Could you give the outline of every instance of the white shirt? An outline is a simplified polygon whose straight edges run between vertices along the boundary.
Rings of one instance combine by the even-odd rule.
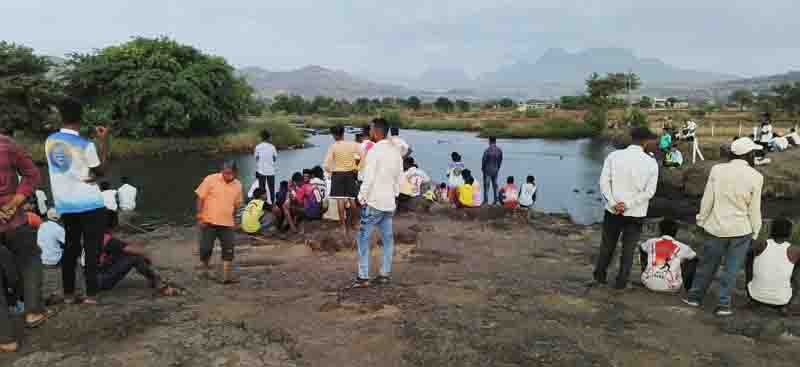
[[[683,284],[681,265],[683,261],[692,259],[696,257],[696,253],[688,246],[675,240],[669,236],[663,236],[663,237],[651,239],[639,245],[643,251],[649,255],[645,269],[641,276],[642,281],[648,289],[659,292],[677,292],[682,288]]]
[[[358,198],[361,203],[378,210],[390,212],[396,210],[396,198],[400,192],[400,185],[403,178],[403,169],[402,158],[399,151],[389,141],[384,139],[377,143],[369,152],[366,157],[366,163],[362,170],[364,172],[362,185],[359,193]]]
[[[123,184],[118,190],[118,194],[119,206],[122,210],[127,211],[132,211],[136,209],[136,201],[138,190],[130,184]]]
[[[410,151],[410,147],[408,143],[398,136],[391,136],[393,137],[389,138],[390,142],[396,147],[400,150],[401,156],[405,157],[406,156],[408,155]]]
[[[58,223],[48,220],[40,226],[37,232],[37,243],[41,250],[41,260],[44,265],[57,265],[63,254],[63,247],[65,243],[65,230]]]
[[[772,305],[784,305],[788,304],[792,296],[792,291],[791,278],[794,270],[795,264],[791,263],[788,257],[788,251],[790,244],[786,242],[779,244],[773,240],[769,239],[766,247],[762,253],[755,257],[753,265],[753,279],[748,285],[748,289],[752,297],[759,302]]]
[[[273,144],[266,142],[262,142],[256,146],[254,155],[257,163],[257,172],[262,175],[267,176],[272,176],[276,174],[277,151]]]
[[[250,187],[246,197],[250,200],[254,199],[253,198],[253,196],[256,190],[259,188],[260,184],[258,180],[255,180]],[[270,204],[272,204],[270,195],[266,195],[266,198],[265,203],[272,205]]]
[[[789,145],[789,140],[785,137],[777,137],[775,138],[774,138],[773,142],[777,148],[781,151],[788,149]]]
[[[104,207],[104,201],[99,189],[90,173],[90,169],[101,165],[94,143],[80,136],[78,132],[67,129],[61,129],[60,131],[49,136],[45,144],[45,150],[50,175],[52,192],[56,210],[62,215],[66,214],[83,213],[99,209]]]
[[[655,194],[657,186],[659,169],[657,161],[643,151],[643,147],[631,144],[628,148],[612,152],[605,160],[599,183],[607,211],[614,213],[614,207],[621,202],[625,202],[626,210],[622,215],[630,217],[646,217],[649,206],[649,201]]]
[[[763,143],[767,143],[771,141],[773,137],[773,129],[771,124],[767,124],[767,125],[762,126],[760,130],[759,141]]]
[[[117,211],[118,207],[116,196],[118,191],[114,190],[106,190],[101,193],[103,198],[104,204],[106,208],[113,211]]]
[[[753,234],[753,238],[757,238],[762,227],[761,204],[761,198],[764,179],[760,173],[751,167],[746,161],[737,159],[727,163],[718,164],[712,167],[701,203],[700,211],[697,216],[697,225],[704,229],[711,235],[722,238],[738,237]]]
[[[39,208],[39,211],[42,216],[46,215],[47,211],[48,211],[47,202],[47,197],[44,191],[40,190],[36,190],[35,195],[37,200],[37,204]]]
[[[522,187],[519,196],[519,204],[523,206],[528,207],[532,206],[534,203],[533,197],[536,192],[537,188],[534,184],[529,183],[525,183]]]

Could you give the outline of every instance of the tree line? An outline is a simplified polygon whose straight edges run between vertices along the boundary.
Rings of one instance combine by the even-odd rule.
[[[413,111],[428,109],[443,113],[462,112],[469,112],[476,108],[487,109],[499,108],[508,109],[516,107],[517,103],[509,97],[486,101],[480,104],[462,99],[452,99],[445,97],[438,97],[432,102],[423,102],[417,95],[406,98],[389,97],[379,98],[358,98],[351,101],[347,99],[337,99],[325,96],[318,96],[308,99],[298,95],[281,94],[274,97],[269,105],[269,109],[273,112],[282,112],[301,115],[310,114],[319,114],[331,117],[346,117],[354,114],[361,115],[372,115],[388,109],[405,109]]]
[[[733,92],[729,97],[729,101],[737,105],[741,112],[747,108],[755,108],[761,112],[775,113],[776,111],[781,110],[793,115],[800,114],[800,82],[787,83],[771,86],[768,90],[756,95],[752,90],[746,89],[740,89]]]
[[[75,98],[85,103],[84,124],[88,130],[95,123],[111,124],[117,135],[138,137],[153,136],[183,136],[191,134],[218,134],[236,127],[246,113],[258,111],[262,107],[253,96],[253,90],[244,79],[235,76],[234,68],[221,57],[206,54],[193,47],[181,44],[169,38],[140,38],[85,54],[71,53],[63,65],[56,65],[48,58],[36,55],[31,48],[7,42],[0,42],[0,128],[6,131],[22,130],[42,133],[58,128],[59,120],[54,107],[65,98]]]

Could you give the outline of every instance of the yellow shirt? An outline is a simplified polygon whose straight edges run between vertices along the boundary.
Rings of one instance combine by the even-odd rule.
[[[363,161],[363,157],[361,154],[360,144],[350,141],[335,141],[329,148],[326,154],[323,166],[327,172],[352,172],[358,170],[357,160]]]
[[[207,176],[195,192],[198,197],[203,200],[203,205],[198,214],[199,219],[204,223],[217,226],[234,227],[234,212],[241,205],[243,196],[241,183],[235,179],[231,183],[226,183],[221,173]]]
[[[247,233],[255,233],[261,230],[261,218],[264,213],[263,206],[264,208],[264,200],[257,199],[250,202],[245,209],[242,216],[242,230]]]
[[[760,173],[751,167],[746,161],[738,159],[712,167],[701,203],[700,211],[696,218],[698,225],[714,236],[723,238],[750,235],[754,238],[758,238],[762,225],[761,208],[761,198],[764,179]]]
[[[473,206],[473,186],[468,184],[463,184],[458,186],[457,185],[458,195],[458,199],[461,204],[469,207]]]

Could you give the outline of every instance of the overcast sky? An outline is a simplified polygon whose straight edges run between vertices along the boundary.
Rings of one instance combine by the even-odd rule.
[[[548,48],[559,47],[572,51],[595,47],[631,47],[639,57],[656,57],[679,67],[718,71],[748,76],[800,70],[800,2],[796,0],[679,0],[657,1],[625,0],[490,0],[318,1],[302,0],[140,0],[136,1],[104,0],[0,0],[0,38],[27,45],[42,54],[61,55],[73,51],[87,51],[126,41],[133,36],[167,35],[211,53],[223,56],[236,66],[259,66],[273,70],[284,70],[312,64],[350,71],[400,75],[418,74],[428,67],[458,66],[475,75],[521,59],[533,61]]]

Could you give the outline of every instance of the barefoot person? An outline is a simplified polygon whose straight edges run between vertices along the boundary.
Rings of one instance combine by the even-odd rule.
[[[201,264],[200,268],[207,271],[211,268],[209,264],[213,251],[215,241],[219,239],[222,249],[223,271],[223,284],[231,283],[235,281],[232,275],[232,263],[234,259],[234,216],[236,211],[241,205],[243,200],[242,185],[236,178],[238,168],[234,162],[224,162],[221,172],[207,176],[196,190],[197,199],[196,203],[198,224],[200,231],[199,251]]]
[[[631,132],[632,144],[625,149],[612,152],[606,159],[602,170],[599,184],[605,203],[602,242],[594,273],[595,283],[606,284],[607,269],[611,262],[617,247],[617,243],[622,235],[622,250],[619,271],[614,287],[618,289],[626,289],[629,279],[635,250],[639,241],[642,227],[642,220],[647,214],[650,199],[655,195],[658,179],[658,164],[644,149],[655,137],[647,129],[637,128]]]
[[[762,226],[761,207],[761,197],[764,180],[763,176],[753,168],[755,152],[764,149],[749,138],[740,138],[731,144],[732,161],[712,166],[701,204],[700,211],[697,216],[697,224],[709,234],[704,245],[703,257],[698,267],[696,278],[684,302],[691,307],[699,307],[702,302],[724,256],[725,258],[725,270],[719,277],[719,299],[715,314],[719,316],[728,316],[733,313],[732,302],[732,292],[735,288],[737,273],[744,264],[753,239],[757,239]]]
[[[75,272],[78,259],[81,253],[85,253],[85,265],[86,297],[81,302],[85,304],[96,304],[98,259],[107,217],[103,197],[97,183],[97,179],[103,176],[106,170],[108,152],[110,148],[109,131],[103,127],[96,127],[95,133],[97,145],[80,135],[83,105],[74,99],[66,99],[59,108],[64,126],[60,131],[49,136],[45,144],[45,151],[48,163],[52,191],[56,210],[61,216],[66,230],[66,243],[64,256],[62,260],[62,278],[65,302],[70,303],[75,302]]]
[[[329,148],[325,157],[323,167],[325,171],[331,173],[331,182],[330,199],[337,200],[337,206],[339,213],[339,217],[345,236],[349,237],[349,229],[347,225],[347,220],[346,209],[351,210],[353,221],[353,227],[358,222],[358,216],[356,202],[356,197],[358,193],[358,166],[356,161],[363,161],[364,156],[359,145],[357,143],[349,141],[344,141],[344,128],[341,126],[335,126],[331,128],[331,132],[335,141]]]
[[[383,284],[389,282],[392,262],[394,241],[392,223],[392,218],[396,209],[396,200],[403,175],[403,161],[400,152],[386,139],[387,127],[384,121],[377,119],[372,122],[370,131],[372,140],[376,143],[367,156],[363,166],[364,178],[358,197],[362,210],[361,224],[357,241],[359,258],[358,273],[354,287],[365,287],[369,285],[370,236],[373,228],[377,226],[381,231],[383,243],[383,263],[377,282]]]
[[[22,206],[33,193],[40,180],[40,174],[26,150],[9,137],[0,134],[0,183],[0,247],[3,251],[0,255],[7,264],[2,266],[4,271],[0,271],[0,352],[15,352],[18,347],[13,332],[15,328],[9,317],[5,294],[6,288],[14,288],[24,294],[26,316],[25,321],[30,327],[43,321],[47,316],[41,301],[42,268],[39,249],[35,244],[35,232],[27,223],[27,218]],[[7,283],[3,283],[4,272],[8,272]]]

